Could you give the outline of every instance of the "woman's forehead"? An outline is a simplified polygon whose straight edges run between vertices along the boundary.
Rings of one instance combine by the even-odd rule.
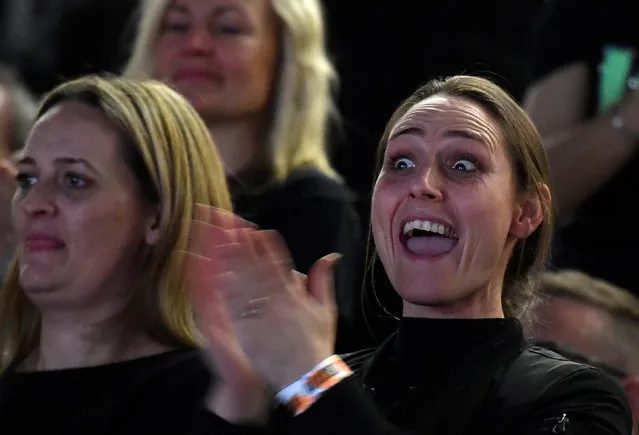
[[[480,105],[471,100],[458,97],[435,95],[417,103],[408,110],[395,124],[389,133],[389,140],[407,131],[413,132],[418,131],[420,135],[427,137],[450,136],[452,132],[454,136],[474,138],[486,143],[495,152],[501,137],[501,129],[490,114],[485,111]]]
[[[442,95],[435,95],[420,101],[407,110],[405,114],[397,120],[393,129],[407,122],[426,122],[434,120],[446,120],[452,118],[471,118],[483,121],[483,123],[492,125],[493,121],[490,115],[478,104],[471,100],[465,98]]]

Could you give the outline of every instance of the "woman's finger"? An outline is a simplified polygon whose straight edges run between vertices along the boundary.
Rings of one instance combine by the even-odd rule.
[[[237,239],[237,230],[225,230],[219,227],[200,221],[192,220],[187,243],[189,252],[209,258],[213,258],[218,247],[222,245],[226,245],[236,243]]]
[[[334,291],[334,271],[336,266],[342,255],[337,253],[333,253],[319,259],[312,268],[308,277],[308,291],[315,299],[323,305],[335,311],[336,305]]]
[[[270,230],[268,231],[260,231],[249,234],[254,241],[255,249],[260,260],[265,273],[274,277],[276,275],[287,284],[291,284],[291,271],[294,270],[294,265],[285,242],[279,233],[275,231]]]
[[[256,225],[232,213],[213,206],[199,203],[195,205],[194,219],[228,230],[247,228],[248,229],[257,229]]]

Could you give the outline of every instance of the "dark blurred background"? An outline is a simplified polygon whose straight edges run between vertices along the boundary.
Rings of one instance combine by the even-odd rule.
[[[478,73],[492,78],[520,99],[526,86],[530,45],[544,2],[540,0],[483,0],[450,0],[446,2],[408,1],[385,2],[324,0],[329,44],[340,78],[339,107],[343,121],[335,131],[334,163],[360,198],[360,211],[366,215],[375,146],[393,109],[421,83],[432,77],[463,73]],[[63,81],[86,73],[108,71],[116,73],[127,57],[129,45],[134,35],[137,0],[0,0],[0,61],[15,68],[26,84],[35,94],[42,94]]]

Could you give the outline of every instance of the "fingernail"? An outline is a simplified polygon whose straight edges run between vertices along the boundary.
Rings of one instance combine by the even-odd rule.
[[[194,220],[198,221],[207,222],[208,222],[209,218],[209,215],[207,207],[204,204],[196,203],[194,209]]]
[[[334,266],[335,266],[342,260],[343,256],[342,254],[336,252],[330,254],[330,260],[333,265]]]

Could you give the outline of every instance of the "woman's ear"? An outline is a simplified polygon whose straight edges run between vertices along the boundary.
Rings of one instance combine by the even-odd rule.
[[[520,193],[514,208],[513,218],[510,229],[510,234],[519,239],[524,239],[528,237],[537,229],[544,219],[544,209],[543,204],[550,204],[551,198],[550,190],[546,184],[541,184],[538,191],[531,191]]]
[[[154,208],[150,213],[145,228],[145,240],[146,244],[152,246],[158,243],[160,236],[160,231],[161,215],[158,208]]]

